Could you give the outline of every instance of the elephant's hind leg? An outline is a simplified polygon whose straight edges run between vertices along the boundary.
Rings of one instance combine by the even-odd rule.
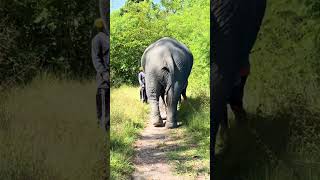
[[[177,117],[177,105],[181,94],[182,84],[179,82],[175,82],[175,84],[169,90],[167,96],[167,100],[168,104],[167,109],[167,115],[166,128],[170,129],[179,127],[178,126]]]
[[[164,126],[163,121],[160,115],[159,106],[159,98],[156,100],[150,100],[151,110],[150,118],[152,123],[155,127],[162,127]]]
[[[151,108],[150,115],[150,119],[152,124],[156,127],[163,127],[163,121],[160,115],[159,104],[160,91],[159,93],[160,86],[159,83],[153,79],[152,80],[152,76],[146,76],[147,88],[147,90],[146,90],[149,103]]]

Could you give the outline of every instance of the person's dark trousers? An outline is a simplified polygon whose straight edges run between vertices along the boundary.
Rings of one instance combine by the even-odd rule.
[[[140,89],[140,101],[143,100],[143,90],[141,86]]]
[[[147,103],[148,100],[146,92],[146,88],[144,86],[143,90],[143,94],[144,100],[143,102]]]
[[[140,100],[144,102],[144,88],[142,87],[140,87]]]
[[[146,91],[145,87],[140,87],[140,100],[141,100],[146,103],[147,103],[147,98]]]
[[[104,128],[108,131],[110,127],[110,88],[99,88],[97,89],[96,100],[97,115],[98,121],[98,125],[103,128]]]

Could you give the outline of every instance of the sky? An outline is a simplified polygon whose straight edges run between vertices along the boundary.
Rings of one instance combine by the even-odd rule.
[[[111,0],[111,12],[115,10],[118,10],[119,9],[125,4],[126,0]],[[155,3],[160,3],[160,0],[154,0]]]

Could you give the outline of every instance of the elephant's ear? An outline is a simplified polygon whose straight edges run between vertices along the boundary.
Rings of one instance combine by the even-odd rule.
[[[163,58],[165,58],[164,61],[164,70],[165,68],[168,72],[168,74],[167,85],[165,91],[165,95],[169,94],[168,93],[168,92],[173,85],[174,84],[173,80],[174,82],[174,61],[172,56],[170,55],[168,55]],[[173,87],[172,90],[174,89]]]

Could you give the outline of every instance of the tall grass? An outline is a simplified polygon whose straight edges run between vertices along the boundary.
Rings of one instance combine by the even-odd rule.
[[[76,81],[59,80],[53,77],[47,76],[43,76],[35,79],[32,83],[25,87],[19,87],[8,92],[1,98],[0,121],[0,179],[16,180],[19,179],[52,179],[56,180],[63,179],[103,179],[107,178],[107,168],[108,150],[105,132],[101,129],[97,127],[95,109],[95,82],[85,82],[81,83]]]
[[[210,172],[209,163],[210,165],[210,99],[208,95],[207,97],[207,92],[203,92],[196,91],[191,87],[187,92],[188,100],[181,103],[178,113],[178,121],[182,122],[182,126],[177,129],[171,131],[174,137],[178,139],[184,139],[183,143],[180,146],[169,153],[169,158],[171,162],[175,164],[177,173],[188,174],[195,177],[199,175],[208,176]]]
[[[138,134],[144,127],[148,119],[148,106],[139,101],[139,89],[135,87],[123,86],[111,90],[111,115],[111,142],[110,146],[111,160],[111,179],[120,180],[124,179],[128,179],[131,174],[134,170],[134,167],[132,163],[134,152],[134,148],[133,144],[137,138]]]

